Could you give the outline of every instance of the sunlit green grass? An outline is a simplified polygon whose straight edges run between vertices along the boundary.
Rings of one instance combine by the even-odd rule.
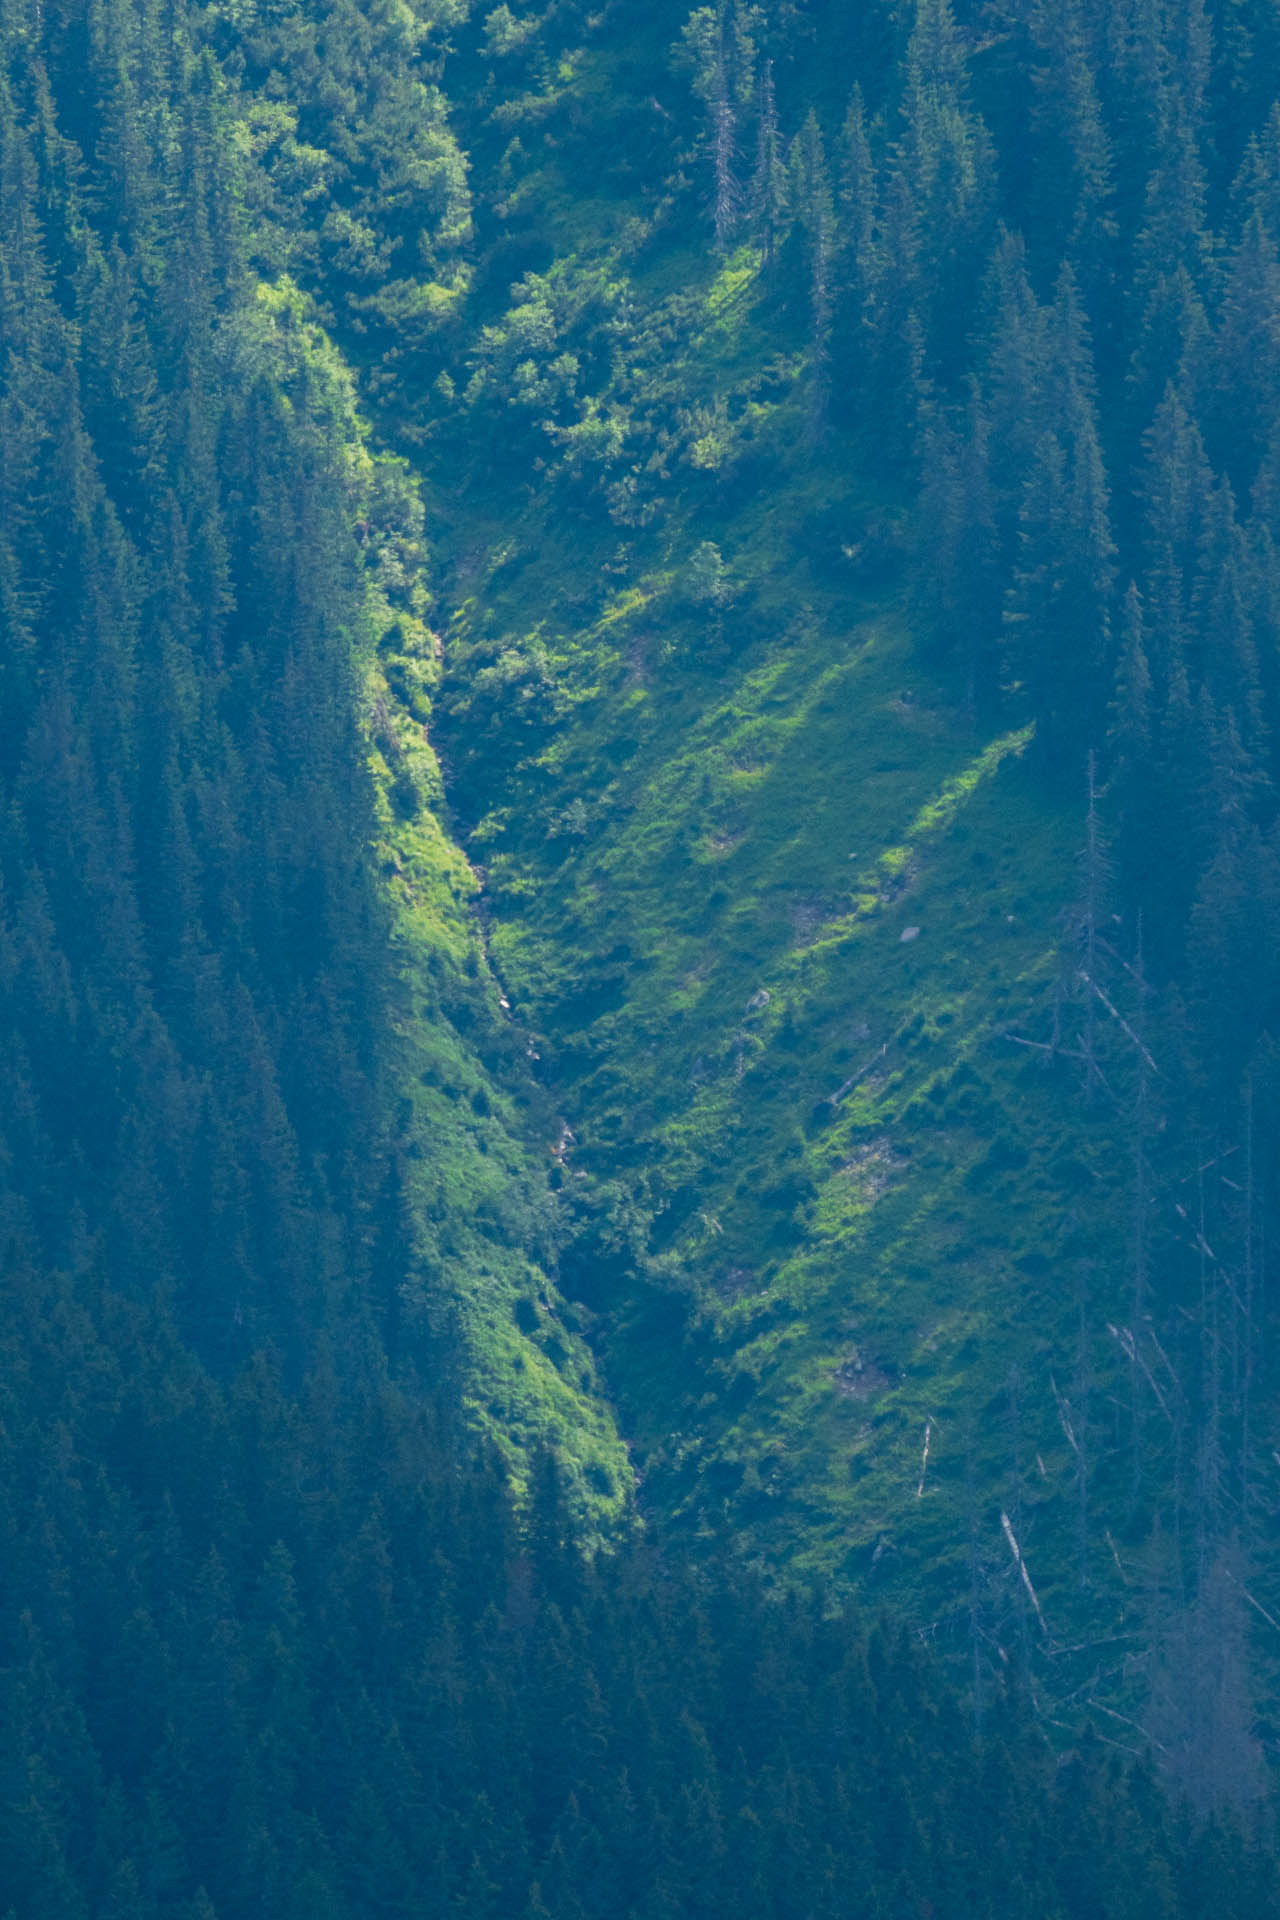
[[[642,526],[620,525],[581,487],[519,481],[471,445],[465,418],[437,475],[446,646],[444,746],[469,767],[456,829],[484,873],[490,959],[539,1077],[543,1132],[568,1124],[574,1138],[554,1171],[562,1217],[579,1219],[593,1265],[570,1264],[592,1308],[583,1325],[641,1477],[640,1503],[699,1529],[724,1526],[770,1570],[820,1571],[896,1597],[924,1625],[963,1609],[972,1533],[985,1566],[1008,1554],[998,1519],[1012,1476],[1008,1382],[1018,1370],[1020,1486],[1042,1598],[1067,1621],[1077,1607],[1068,1450],[1049,1383],[1074,1367],[1079,1272],[1120,1271],[1117,1158],[1106,1118],[1083,1116],[1067,1063],[1052,1072],[1008,1037],[1044,1031],[1063,907],[1073,893],[1082,812],[1047,792],[1028,763],[1029,731],[1012,715],[974,715],[959,688],[925,667],[912,635],[900,505],[865,482],[846,449],[812,440],[803,344],[780,353],[777,330],[761,323],[759,260],[748,248],[719,261],[653,216],[626,222],[578,205],[552,161],[526,184],[527,216],[557,241],[556,273],[627,287],[638,305],[682,297],[679,377],[710,423]],[[514,760],[467,721],[473,675],[505,650],[543,659],[559,717]],[[690,561],[706,541],[722,554],[726,590],[720,607],[695,600]],[[877,569],[857,557],[877,528],[888,557]],[[626,1223],[591,1240],[590,1222],[604,1214]],[[1099,1533],[1094,1579],[1113,1577]]]

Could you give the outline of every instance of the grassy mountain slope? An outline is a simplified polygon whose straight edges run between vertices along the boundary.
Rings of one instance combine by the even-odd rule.
[[[530,1449],[550,1443],[563,1464],[567,1497],[587,1537],[613,1525],[631,1499],[632,1473],[581,1329],[585,1315],[562,1301],[553,1280],[558,1236],[552,1201],[529,1147],[530,1117],[542,1101],[493,974],[477,909],[480,882],[442,823],[445,812],[439,765],[425,728],[440,671],[439,646],[423,623],[417,559],[420,514],[415,495],[396,464],[379,465],[384,498],[401,520],[400,536],[379,555],[373,570],[371,624],[382,638],[370,661],[369,731],[378,802],[378,860],[392,904],[403,995],[396,1045],[401,1108],[398,1118],[405,1217],[408,1315],[432,1324],[461,1367],[457,1388],[471,1418],[506,1458],[517,1486],[524,1485]]]
[[[826,432],[810,354],[811,272],[794,229],[770,267],[754,248],[714,249],[705,106],[691,92],[678,6],[627,23],[562,7],[434,24],[451,41],[428,102],[451,193],[436,281],[379,283],[378,220],[391,253],[411,253],[397,199],[351,175],[370,249],[352,285],[300,249],[294,262],[359,373],[377,437],[408,454],[422,487],[442,665],[424,631],[383,641],[386,684],[374,703],[386,805],[386,868],[398,898],[418,1017],[407,1026],[409,1171],[422,1299],[464,1323],[472,1411],[512,1449],[549,1431],[575,1461],[579,1503],[615,1512],[629,1473],[600,1393],[617,1409],[650,1509],[749,1544],[767,1568],[826,1571],[904,1603],[914,1620],[1000,1664],[1015,1637],[1054,1649],[1054,1692],[1133,1692],[1129,1651],[1157,1643],[1159,1610],[1181,1604],[1174,1556],[1159,1547],[1183,1513],[1192,1435],[1153,1385],[1137,1422],[1123,1341],[1132,1303],[1129,985],[1104,1014],[1110,1095],[1086,1102],[1070,1058],[1043,1065],[1085,828],[1083,782],[1047,786],[1014,715],[983,712],[920,655],[912,615],[929,544],[916,545],[909,500],[858,429],[858,395],[832,394]],[[829,97],[835,63],[800,32],[788,112]],[[1166,1243],[1187,1242],[1185,1191],[1154,1199]],[[300,69],[299,140],[323,135]]]
[[[1017,1574],[998,1516],[1023,1509],[1028,1559],[1062,1619],[1078,1606],[1074,1463],[1049,1376],[1068,1394],[1080,1368],[1080,1291],[1088,1293],[1087,1372],[1104,1377],[1114,1302],[1088,1262],[1122,1263],[1115,1141],[1079,1104],[1066,1065],[1051,1077],[1006,1035],[1046,1033],[1062,908],[1073,894],[1084,801],[1050,795],[1024,762],[1027,735],[974,715],[915,655],[901,504],[861,482],[846,450],[812,442],[804,352],[778,353],[777,295],[748,249],[720,262],[663,203],[571,198],[558,142],[540,164],[528,154],[492,253],[538,256],[540,279],[496,298],[498,268],[479,265],[472,333],[430,427],[424,471],[442,524],[443,735],[459,829],[483,874],[494,964],[557,1108],[544,1151],[579,1230],[563,1261],[564,1284],[599,1317],[603,1360],[651,1504],[752,1538],[766,1562],[825,1569],[907,1595],[922,1622],[967,1613],[975,1580],[1001,1632],[1018,1613]],[[610,423],[587,455],[531,367],[516,369],[511,339],[537,342],[544,366],[567,354],[598,384],[574,394],[578,422]],[[598,131],[616,109],[603,53],[574,106]],[[1101,1526],[1089,1532],[1087,1579],[1119,1588]]]
[[[1010,1365],[1071,1372],[1076,1308],[1063,1264],[1080,1187],[1094,1200],[1088,1147],[1004,1031],[1030,1027],[1055,964],[1055,916],[1071,883],[1076,822],[1046,803],[1019,761],[1023,735],[986,736],[919,672],[896,596],[833,588],[796,549],[809,481],[771,496],[759,519],[700,517],[692,532],[718,532],[751,612],[725,616],[733,661],[712,670],[680,663],[706,640],[706,616],[652,608],[661,591],[646,576],[577,619],[564,604],[607,559],[607,544],[569,571],[540,518],[502,536],[505,560],[478,597],[505,640],[538,628],[568,709],[558,734],[471,837],[486,869],[494,960],[518,1018],[530,1027],[573,1140],[557,1146],[565,1190],[591,1193],[572,1280],[608,1321],[607,1369],[657,1499],[706,1518],[725,1508],[767,1551],[859,1575],[891,1544],[907,1566],[962,1544],[963,1433],[1005,1389]],[[1000,1422],[979,1441],[987,1505],[1010,1465]],[[1071,1461],[1043,1380],[1051,1432],[1035,1435],[1061,1485]],[[942,1504],[915,1500],[925,1421],[936,1421],[928,1489]],[[456,675],[467,683],[469,615],[462,609],[451,628]]]

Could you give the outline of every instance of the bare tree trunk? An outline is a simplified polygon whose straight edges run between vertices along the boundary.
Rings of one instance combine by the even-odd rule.
[[[1184,1524],[1186,1500],[1186,1452],[1187,1396],[1184,1388],[1174,1398],[1174,1425],[1173,1500],[1175,1590],[1178,1603],[1185,1602]],[[1185,1379],[1181,1350],[1183,1335],[1180,1321],[1174,1320],[1173,1357],[1174,1371],[1180,1385]]]
[[[1090,748],[1087,757],[1087,794],[1086,839],[1083,857],[1083,890],[1081,940],[1086,981],[1084,1031],[1081,1044],[1085,1063],[1085,1101],[1091,1104],[1102,1082],[1097,1061],[1097,1006],[1093,984],[1097,979],[1098,924],[1105,877],[1105,863],[1097,808],[1096,753]]]
[[[1019,1571],[1022,1565],[1021,1545],[1024,1535],[1022,1498],[1023,1482],[1019,1393],[1020,1381],[1016,1365],[1010,1368],[1008,1384],[1011,1430],[1013,1477],[1009,1505],[1016,1542],[1015,1555]],[[1025,1594],[1020,1579],[1015,1585],[1016,1607],[1020,1652],[1024,1671],[1030,1671],[1030,1635]]]
[[[1250,1501],[1250,1423],[1254,1352],[1254,1148],[1253,1088],[1251,1079],[1246,1082],[1245,1095],[1244,1269],[1243,1278],[1244,1351],[1243,1374],[1240,1391],[1240,1467],[1241,1534],[1246,1555],[1249,1551]]]
[[[1080,1592],[1088,1592],[1089,1510],[1089,1480],[1088,1459],[1090,1420],[1091,1374],[1088,1349],[1088,1310],[1087,1265],[1082,1261],[1077,1268],[1077,1352],[1075,1387],[1074,1428],[1077,1438],[1076,1457],[1077,1529],[1077,1578]]]
[[[1200,1405],[1201,1431],[1198,1449],[1196,1499],[1197,1503],[1196,1572],[1198,1585],[1204,1581],[1220,1537],[1222,1493],[1221,1374],[1220,1290],[1206,1235],[1205,1185],[1203,1167],[1198,1176],[1198,1238],[1200,1291],[1201,1379]]]
[[[1268,1320],[1267,1233],[1267,1195],[1264,1177],[1258,1184],[1257,1225],[1257,1277],[1255,1313],[1256,1337],[1255,1345],[1257,1374],[1260,1386],[1265,1383],[1268,1373],[1268,1353],[1267,1342]]]
[[[1130,1368],[1133,1493],[1135,1505],[1142,1491],[1144,1402],[1141,1370],[1137,1362],[1138,1343],[1142,1340],[1146,1312],[1148,1248],[1147,1239],[1147,1218],[1149,1205],[1147,1155],[1150,1120],[1149,1069],[1146,1042],[1146,989],[1142,916],[1139,911],[1134,972],[1136,995],[1134,1029],[1138,1039],[1138,1084],[1134,1115],[1134,1192],[1132,1330],[1134,1353]]]
[[[981,1585],[978,1539],[978,1520],[973,1459],[973,1437],[971,1428],[966,1431],[966,1502],[968,1525],[969,1623],[971,1648],[973,1705],[973,1725],[975,1737],[981,1735],[984,1707],[982,1656]]]

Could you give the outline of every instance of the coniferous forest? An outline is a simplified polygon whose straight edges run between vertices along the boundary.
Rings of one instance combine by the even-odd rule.
[[[0,1920],[1264,1920],[1280,1887],[1280,16],[1271,0],[653,0],[518,0],[0,0]]]

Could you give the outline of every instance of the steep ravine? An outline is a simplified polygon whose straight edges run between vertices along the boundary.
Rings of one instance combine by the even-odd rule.
[[[1031,765],[1030,730],[921,656],[917,612],[929,551],[912,544],[912,501],[878,474],[874,446],[816,429],[804,329],[751,244],[718,255],[691,202],[694,146],[672,129],[685,86],[656,43],[639,52],[568,13],[547,17],[568,50],[498,58],[475,42],[443,70],[451,128],[470,161],[471,233],[419,347],[374,366],[364,333],[345,340],[364,378],[375,435],[409,453],[425,503],[430,624],[440,636],[417,709],[446,768],[447,801],[423,743],[423,811],[393,823],[395,885],[420,860],[433,877],[405,902],[406,952],[429,985],[406,1037],[424,1163],[413,1176],[425,1247],[423,1298],[459,1309],[468,1328],[472,1410],[521,1465],[527,1442],[550,1434],[573,1462],[579,1501],[608,1522],[637,1468],[641,1508],[700,1536],[729,1535],[773,1577],[819,1574],[901,1607],[920,1631],[998,1671],[1017,1646],[1031,1655],[1044,1693],[1129,1711],[1146,1682],[1166,1568],[1133,1495],[1127,1349],[1132,1151],[1114,1109],[1084,1097],[1071,1026],[1094,1016],[1062,994],[1065,911],[1079,900],[1086,785]],[[1151,1423],[1147,1485],[1173,1484],[1179,1438]],[[383,649],[404,725],[404,677],[394,645]],[[613,166],[610,142],[625,121],[631,144]]]

